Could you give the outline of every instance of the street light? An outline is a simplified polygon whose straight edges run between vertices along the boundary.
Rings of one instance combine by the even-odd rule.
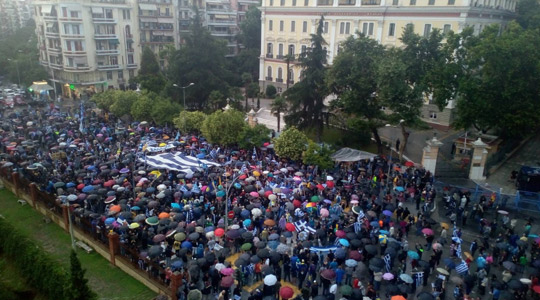
[[[8,58],[8,59],[6,60],[15,62],[16,68],[18,79],[18,87],[19,89],[21,85],[20,76],[18,64],[18,60]]]
[[[228,200],[229,192],[232,187],[237,179],[242,175],[240,174],[233,178],[233,179],[230,184],[226,189],[225,208],[225,216],[224,220],[225,230],[229,229],[228,228]],[[227,175],[226,177],[228,177]]]
[[[188,84],[190,85],[184,86],[183,87],[176,84],[173,84],[174,87],[181,88],[183,92],[183,103],[184,109],[186,109],[185,96],[185,89],[187,88],[196,85],[193,83]]]

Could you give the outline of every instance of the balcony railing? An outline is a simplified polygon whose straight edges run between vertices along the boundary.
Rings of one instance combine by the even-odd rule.
[[[96,50],[96,54],[99,55],[117,55],[119,54],[119,50],[117,49],[103,49],[99,50]]]
[[[283,59],[286,57],[283,55],[279,54],[275,57],[278,59]]]
[[[50,63],[49,66],[54,69],[61,70],[63,69],[63,64],[61,63]]]
[[[63,34],[61,35],[63,38],[74,39],[83,39],[85,38],[83,34]]]
[[[97,68],[99,70],[109,70],[118,69],[120,66],[118,64],[115,64],[111,65],[98,65]]]
[[[95,18],[94,16],[93,21],[95,23],[102,23],[115,24],[117,23],[116,19],[110,18]]]
[[[56,21],[58,20],[58,16],[56,15],[52,16],[50,15],[46,16],[48,15],[44,15],[43,18],[46,21]]]
[[[67,71],[76,72],[80,72],[89,71],[90,69],[91,68],[87,65],[85,66],[64,66],[64,70]]]
[[[118,37],[115,33],[109,34],[95,33],[94,36],[95,39],[118,39]]]
[[[276,82],[281,83],[283,83],[283,79],[281,78],[276,78]]]
[[[54,32],[46,31],[45,34],[46,37],[59,37],[59,32]]]
[[[274,79],[272,77],[268,77],[267,75],[266,79],[267,81],[271,81]]]
[[[69,17],[59,17],[58,20],[65,22],[81,22],[83,21],[82,18],[78,17],[73,17],[67,16]]]
[[[58,53],[62,52],[62,49],[59,47],[49,47],[48,50],[49,52],[53,52]]]
[[[137,68],[137,64],[135,63],[128,63],[126,66],[128,69]]]
[[[71,50],[65,50],[64,53],[66,55],[78,56],[79,55],[86,55],[86,51],[82,50],[73,51]]]
[[[273,58],[273,54],[271,53],[267,53],[266,56],[266,58]]]

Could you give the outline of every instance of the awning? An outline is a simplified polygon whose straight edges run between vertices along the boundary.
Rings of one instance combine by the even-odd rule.
[[[158,22],[160,23],[167,24],[174,24],[174,19],[168,18],[158,18]]]
[[[40,91],[53,90],[53,87],[52,87],[45,82],[34,82],[30,87],[32,90],[40,92]]]
[[[93,14],[103,14],[103,8],[99,7],[91,7],[91,10]]]
[[[142,10],[146,10],[155,11],[157,10],[157,6],[154,4],[139,4],[139,8]]]
[[[361,160],[365,159],[369,159],[377,156],[376,154],[349,148],[343,148],[331,155],[332,160],[340,162],[352,162]]]
[[[153,23],[157,22],[157,18],[145,18],[141,17],[140,20],[140,22],[147,23]]]
[[[74,63],[77,64],[87,64],[88,62],[86,57],[74,57]]]
[[[42,13],[45,14],[51,14],[52,9],[52,5],[42,5],[41,8]]]
[[[215,15],[214,18],[216,19],[225,20],[229,20],[230,18],[230,16],[228,15]]]

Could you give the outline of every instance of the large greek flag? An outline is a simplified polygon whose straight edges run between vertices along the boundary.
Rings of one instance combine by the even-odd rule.
[[[181,171],[183,172],[187,169],[191,170],[191,168],[199,168],[202,164],[206,164],[208,166],[220,166],[220,164],[211,161],[188,156],[177,153],[162,153],[160,154],[151,156],[147,155],[143,157],[139,157],[138,159],[140,162],[144,162],[148,165],[155,168],[162,169],[166,169],[176,171]]]
[[[462,262],[455,268],[457,273],[461,275],[466,274],[464,273],[468,272],[469,268],[467,264],[463,259]]]

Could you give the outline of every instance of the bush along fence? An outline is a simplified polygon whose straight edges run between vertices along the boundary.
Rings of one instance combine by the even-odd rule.
[[[75,238],[87,244],[111,263],[139,281],[155,292],[169,297],[173,300],[177,300],[176,292],[182,285],[182,274],[176,271],[170,276],[170,280],[166,280],[166,270],[160,265],[158,261],[143,257],[135,250],[120,243],[119,235],[114,232],[107,232],[89,216],[77,214],[70,210]],[[40,190],[35,183],[31,182],[21,175],[6,168],[0,168],[0,179],[6,188],[10,190],[19,198],[27,202],[37,211],[69,232],[69,219],[68,209],[73,209],[57,200],[55,196]]]

